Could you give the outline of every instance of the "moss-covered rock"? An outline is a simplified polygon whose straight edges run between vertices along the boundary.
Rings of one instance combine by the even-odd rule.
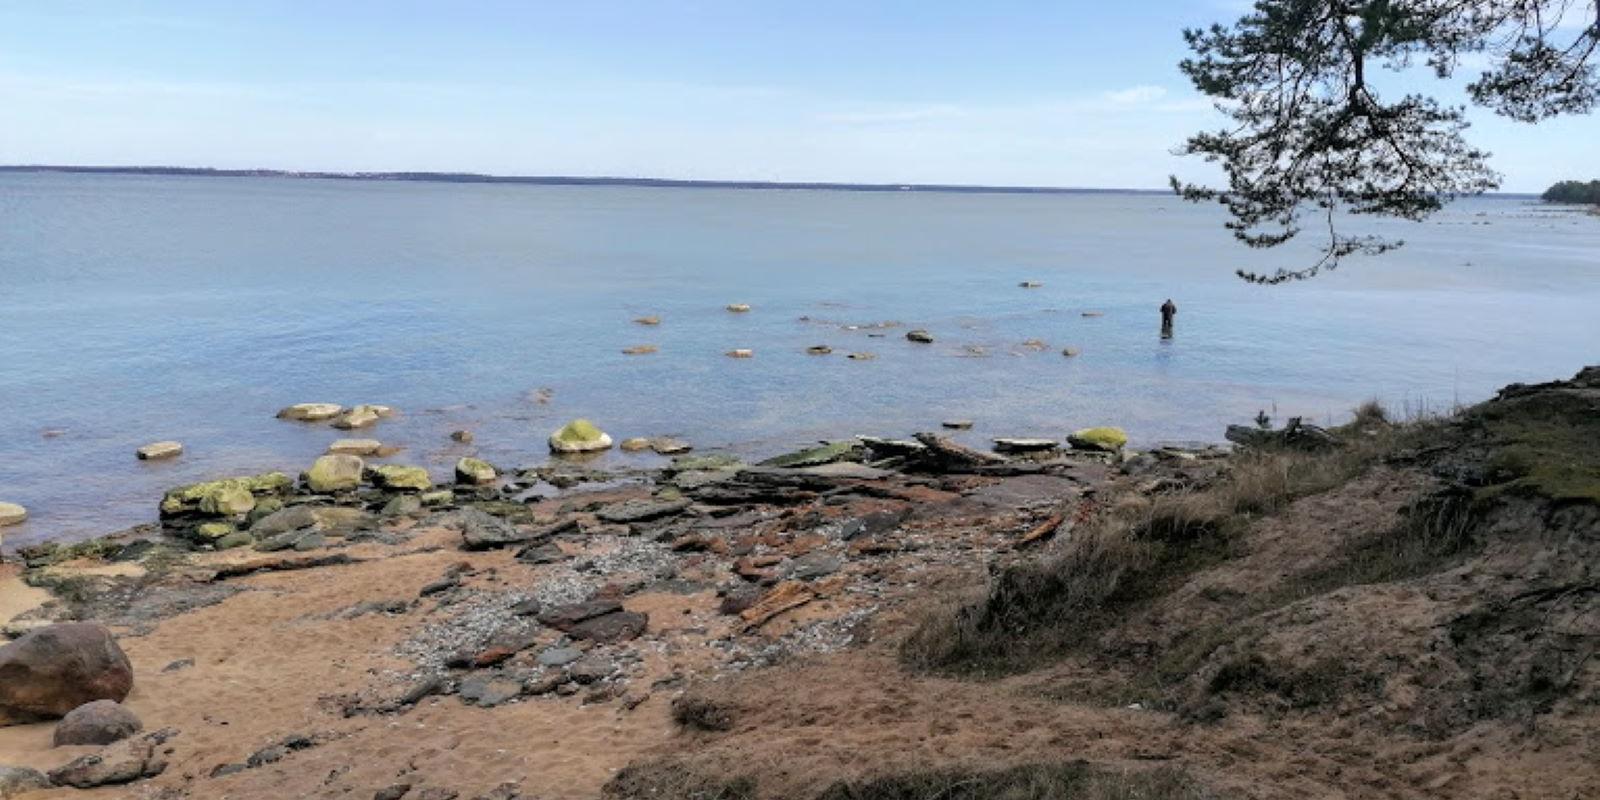
[[[577,453],[601,451],[612,447],[612,438],[587,419],[576,419],[551,434],[549,438],[549,445],[552,451],[558,453]]]
[[[235,526],[225,522],[207,522],[194,527],[194,537],[203,542],[216,542],[236,532]]]
[[[1068,440],[1069,444],[1075,449],[1105,452],[1116,452],[1122,449],[1128,442],[1127,434],[1121,428],[1104,426],[1078,430],[1069,435]]]
[[[311,492],[322,493],[351,490],[359,487],[365,466],[363,460],[359,457],[347,454],[332,454],[319,457],[301,477]]]
[[[833,442],[782,455],[759,462],[759,466],[772,467],[796,468],[817,466],[842,461],[859,461],[863,447],[857,440]]]
[[[422,493],[418,498],[421,503],[424,507],[432,507],[448,505],[454,502],[455,498],[454,493],[447,489],[432,491]]]
[[[380,465],[367,469],[366,476],[376,487],[387,490],[427,491],[433,488],[433,482],[425,468],[413,466],[391,465]]]
[[[249,533],[244,531],[235,531],[215,540],[214,545],[217,550],[225,550],[252,545],[256,539]]]
[[[673,473],[718,471],[736,469],[743,466],[743,461],[734,455],[723,453],[705,453],[701,454],[674,457],[668,471]]]
[[[160,506],[161,513],[166,516],[194,513],[216,516],[229,516],[248,513],[255,508],[257,496],[281,495],[292,489],[293,481],[286,475],[278,471],[253,476],[228,478],[194,484],[170,490],[164,496]]]
[[[473,485],[492,483],[497,479],[498,474],[494,467],[486,462],[476,458],[464,457],[459,460],[455,466],[455,477],[457,483]]]

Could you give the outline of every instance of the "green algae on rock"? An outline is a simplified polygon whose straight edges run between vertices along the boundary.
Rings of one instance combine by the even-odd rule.
[[[280,495],[292,489],[293,481],[282,472],[270,472],[252,476],[236,477],[198,483],[170,490],[164,496],[159,508],[163,516],[193,513],[217,516],[228,516],[247,513],[255,508],[257,496]]]
[[[551,434],[549,438],[549,445],[552,451],[558,453],[574,453],[593,452],[608,449],[612,446],[612,438],[588,420],[579,418],[569,423]]]
[[[319,457],[303,475],[303,479],[306,485],[312,492],[322,493],[351,490],[360,485],[364,469],[364,461],[356,455],[337,453]]]
[[[1077,430],[1068,436],[1068,442],[1075,449],[1105,452],[1116,452],[1122,449],[1128,443],[1128,438],[1122,428],[1103,426]]]
[[[475,458],[466,457],[459,459],[455,467],[456,483],[467,484],[484,484],[491,483],[496,480],[498,474],[494,467],[486,462]]]
[[[379,489],[427,491],[433,488],[433,483],[425,468],[413,466],[389,465],[382,465],[366,469],[366,477]]]

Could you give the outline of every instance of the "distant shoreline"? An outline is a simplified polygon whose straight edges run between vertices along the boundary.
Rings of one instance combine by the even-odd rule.
[[[304,179],[446,183],[516,184],[551,186],[600,186],[662,188],[771,190],[819,190],[823,191],[1024,194],[1171,194],[1167,189],[1077,188],[1070,187],[939,184],[870,184],[866,183],[705,180],[629,177],[527,176],[445,172],[346,172],[263,169],[223,169],[195,167],[143,166],[5,165],[0,165],[0,173],[50,173],[136,175],[189,177],[260,177]]]

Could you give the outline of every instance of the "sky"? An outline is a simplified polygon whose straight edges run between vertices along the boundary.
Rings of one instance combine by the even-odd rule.
[[[730,0],[411,1],[407,0],[141,2],[137,0],[0,0],[0,164],[156,165],[344,171],[463,171],[499,174],[653,177],[707,179],[1160,188],[1170,174],[1205,179],[1209,168],[1171,153],[1189,132],[1219,126],[1221,119],[1178,71],[1184,27],[1234,19],[1241,0],[1140,0],[1133,2]],[[1507,191],[1540,191],[1555,180],[1599,174],[1600,115],[1525,126],[1475,111],[1471,141],[1493,152]]]

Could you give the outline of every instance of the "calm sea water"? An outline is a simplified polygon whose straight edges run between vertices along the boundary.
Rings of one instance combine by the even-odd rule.
[[[547,433],[575,415],[592,418],[615,436],[670,434],[757,457],[828,436],[910,434],[955,416],[976,420],[970,442],[1005,435],[1059,436],[1076,427],[1114,423],[1140,441],[1218,439],[1225,424],[1268,412],[1336,420],[1369,396],[1412,409],[1480,400],[1504,383],[1565,377],[1600,355],[1600,219],[1510,198],[1463,201],[1427,224],[1383,226],[1410,241],[1402,251],[1302,284],[1263,289],[1234,279],[1233,269],[1301,263],[1306,253],[1252,254],[1228,240],[1215,211],[1158,195],[1001,195],[552,187],[248,179],[12,174],[0,176],[0,498],[28,506],[32,521],[5,532],[7,548],[43,539],[82,537],[153,519],[159,493],[171,485],[243,471],[304,469],[341,432],[272,418],[278,407],[304,401],[392,404],[404,413],[369,434],[407,449],[394,460],[431,466],[441,478],[468,452],[507,467],[543,462]],[[168,437],[184,442],[188,453],[172,463],[135,462],[136,446]],[[1169,296],[1180,306],[1176,338],[1159,340],[1157,306]],[[932,347],[905,342],[904,329],[846,329],[890,320],[936,335]],[[611,454],[603,464],[648,464],[652,457]],[[622,348],[655,343],[660,353],[629,358]],[[471,447],[447,439],[459,427],[478,433]],[[645,313],[663,318],[658,329],[630,323]],[[806,356],[811,344],[831,344],[833,357]],[[845,351],[874,351],[875,361],[846,361]],[[753,360],[725,358],[730,348],[753,348]],[[729,302],[751,303],[751,314],[726,313]]]

